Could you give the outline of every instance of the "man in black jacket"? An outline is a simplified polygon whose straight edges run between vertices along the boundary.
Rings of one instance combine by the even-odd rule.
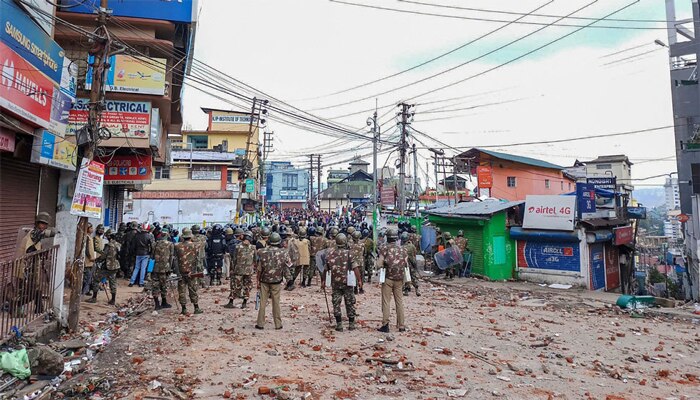
[[[134,270],[130,280],[129,287],[132,287],[136,282],[137,278],[139,278],[138,284],[141,288],[144,284],[145,277],[148,266],[149,259],[153,257],[153,251],[155,243],[155,240],[153,236],[148,230],[145,225],[134,237],[131,245],[133,253],[136,258]]]

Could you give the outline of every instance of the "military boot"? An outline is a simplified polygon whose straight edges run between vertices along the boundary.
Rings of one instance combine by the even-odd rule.
[[[167,303],[166,297],[163,296],[161,299],[161,308],[164,309],[168,309],[172,307],[169,303]]]
[[[306,278],[302,277],[301,282],[301,287],[303,288],[307,286],[306,283]]]
[[[342,317],[338,316],[336,316],[335,319],[336,319],[336,323],[335,330],[341,332],[343,331],[342,321]]]
[[[357,329],[355,322],[355,318],[353,317],[354,318],[349,318],[349,325],[348,329],[352,331]]]
[[[242,309],[248,308],[247,307],[247,299],[243,299],[242,303],[240,307]]]
[[[386,333],[390,332],[389,325],[390,324],[386,324],[381,327],[382,328],[376,329],[380,332]]]
[[[155,295],[153,298],[155,306],[154,310],[160,310],[161,308],[160,301],[157,296],[156,298]]]
[[[420,297],[421,295],[418,287],[415,287],[415,293],[417,297]]]
[[[182,307],[181,314],[183,315],[187,315],[187,309],[185,305],[182,305]]]
[[[234,301],[233,299],[229,299],[229,302],[225,305],[222,307],[229,309],[233,309],[234,307]]]
[[[96,298],[97,296],[97,292],[95,291],[90,299],[86,300],[87,303],[95,303],[97,302]]]
[[[108,305],[115,305],[116,294],[112,294],[110,300],[108,301]]]
[[[202,314],[203,312],[204,311],[200,309],[198,305],[199,304],[194,304],[194,314]]]

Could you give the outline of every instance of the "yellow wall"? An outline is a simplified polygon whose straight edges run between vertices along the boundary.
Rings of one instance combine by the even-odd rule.
[[[221,190],[221,182],[218,180],[189,180],[189,164],[186,165],[172,165],[170,172],[170,179],[153,179],[151,184],[145,185],[144,190],[147,191],[163,191],[186,190]]]
[[[245,132],[210,131],[198,131],[182,132],[183,138],[183,149],[187,148],[185,144],[188,143],[188,136],[208,136],[208,149],[212,149],[216,146],[220,145],[224,140],[228,140],[228,152],[235,152],[236,149],[246,149],[247,135],[247,127]],[[259,130],[254,128],[253,134],[251,140],[251,144],[249,148],[249,159],[254,160],[258,148],[259,136]],[[254,165],[257,166],[257,161]]]

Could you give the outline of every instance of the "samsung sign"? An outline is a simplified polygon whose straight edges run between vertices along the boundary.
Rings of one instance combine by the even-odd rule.
[[[237,124],[248,124],[252,121],[250,116],[228,115],[217,115],[212,117],[212,123]]]

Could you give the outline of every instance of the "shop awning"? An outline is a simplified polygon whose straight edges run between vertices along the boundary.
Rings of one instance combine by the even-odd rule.
[[[531,229],[524,229],[520,227],[512,227],[510,230],[511,239],[525,241],[556,242],[579,242],[580,240],[576,232],[560,231],[535,230]]]
[[[612,241],[614,239],[614,235],[612,231],[608,230],[591,230],[586,232],[586,239],[588,244],[596,243]]]

